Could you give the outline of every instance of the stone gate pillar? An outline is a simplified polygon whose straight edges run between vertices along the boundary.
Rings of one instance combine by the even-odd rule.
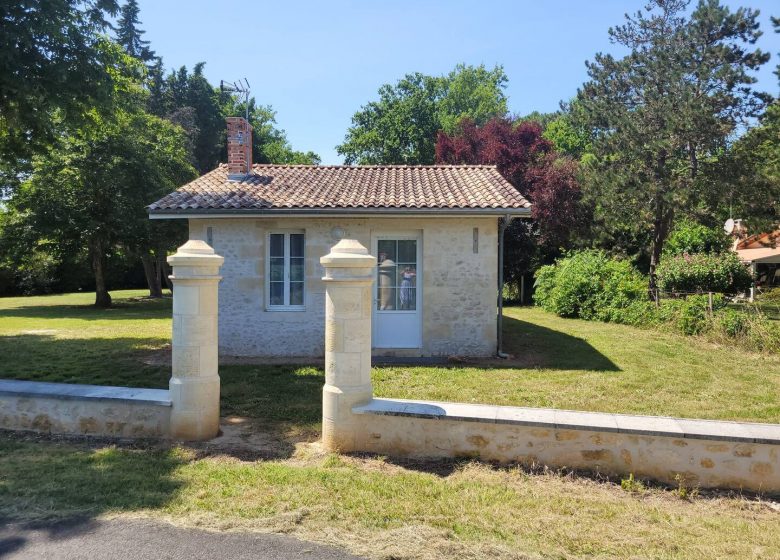
[[[170,383],[170,395],[172,403],[170,427],[172,438],[188,440],[204,440],[217,436],[219,428],[220,379],[218,373],[218,294],[219,270],[224,261],[205,241],[189,240],[177,250],[176,254],[167,258],[174,272],[170,277],[174,285],[173,300],[172,373]]]
[[[319,259],[325,270],[324,282],[326,290],[325,349],[325,385],[323,391],[323,443],[326,449],[333,451],[351,451],[355,449],[356,432],[359,427],[358,417],[352,414],[352,407],[368,403],[372,399],[371,370],[371,343],[372,287],[376,260],[357,240],[343,239],[332,248],[331,253]]]

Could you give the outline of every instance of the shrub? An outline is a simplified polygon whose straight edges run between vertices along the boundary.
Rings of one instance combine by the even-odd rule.
[[[664,256],[671,256],[700,253],[720,253],[728,248],[730,241],[728,237],[721,228],[710,228],[690,220],[684,220],[677,224],[669,236],[664,247]]]
[[[771,303],[780,303],[780,287],[775,287],[759,295],[757,299],[762,302]]]
[[[735,253],[725,253],[720,255],[710,254],[687,254],[663,258],[657,270],[659,285],[662,290],[673,292],[710,292],[737,293],[749,289],[752,283],[751,274]]]
[[[692,295],[683,300],[683,302],[679,309],[679,315],[677,321],[677,326],[684,334],[691,335],[702,334],[711,328],[709,304],[709,297],[706,295]],[[721,295],[717,294],[713,296],[713,313],[723,308],[725,304]]]
[[[586,250],[577,253],[573,253],[551,265],[540,268],[536,275],[534,299],[536,303],[545,309],[564,317],[580,317],[585,319],[636,323],[639,317],[647,312],[645,284],[645,279],[626,261],[622,261],[611,258],[601,251]]]
[[[748,316],[745,312],[737,311],[733,309],[724,309],[717,318],[717,326],[720,331],[728,337],[732,338],[736,338],[747,334],[749,330],[749,320]]]
[[[766,352],[780,352],[780,323],[771,320],[764,315],[758,307],[750,305],[746,305],[739,309],[723,309],[713,316],[713,330],[708,336],[717,342],[732,344],[736,343],[745,348],[751,350]]]

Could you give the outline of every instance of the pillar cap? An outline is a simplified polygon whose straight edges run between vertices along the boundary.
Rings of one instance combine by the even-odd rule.
[[[216,254],[213,248],[204,241],[200,240],[188,240],[186,243],[178,248],[176,254],[172,255],[167,258],[167,262],[172,266],[207,266],[209,267],[220,266],[224,263],[224,258]]]
[[[330,253],[320,258],[320,263],[327,268],[330,267],[369,268],[376,265],[376,257],[370,255],[368,251],[359,241],[352,239],[342,239],[332,248]]]

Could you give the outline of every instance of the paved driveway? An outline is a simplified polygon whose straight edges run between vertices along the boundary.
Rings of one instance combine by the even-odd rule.
[[[334,548],[303,542],[287,536],[250,533],[222,533],[180,528],[155,521],[118,519],[107,521],[82,520],[55,524],[21,525],[0,523],[0,560],[33,559],[72,560],[79,559],[102,560],[124,559],[145,560],[265,559],[282,560],[360,560],[356,557]]]

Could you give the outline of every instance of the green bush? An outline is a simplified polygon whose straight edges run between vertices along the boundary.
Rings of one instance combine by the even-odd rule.
[[[611,258],[602,251],[587,250],[571,254],[551,265],[540,268],[536,275],[534,301],[544,309],[564,317],[577,317],[593,320],[638,323],[640,316],[647,312],[646,291],[646,280],[628,262]]]
[[[673,328],[686,335],[704,335],[709,340],[765,352],[780,352],[780,323],[770,320],[755,306],[746,306],[744,310],[727,309],[724,295],[713,293],[711,311],[709,294],[694,294],[684,298],[662,299],[658,306],[647,298],[646,279],[627,262],[611,258],[605,252],[589,250],[571,254],[551,265],[542,267],[536,274],[534,299],[536,304],[548,311],[564,317],[572,317],[648,327]],[[745,271],[744,266],[737,260],[738,270]]]
[[[759,307],[747,304],[740,309],[734,309],[730,308],[721,310],[712,317],[713,328],[708,335],[713,341],[728,344],[736,344],[750,350],[775,353],[780,352],[780,322],[771,320],[761,312]]]
[[[757,299],[762,302],[769,303],[780,303],[780,287],[775,287],[770,290],[766,291],[759,295]]]
[[[684,220],[677,224],[670,234],[664,246],[664,256],[671,256],[700,253],[720,253],[726,250],[730,243],[729,238],[721,228],[710,228],[690,220]]]
[[[731,338],[735,338],[746,335],[749,330],[749,318],[747,313],[730,309],[724,309],[717,318],[717,326],[722,333]]]
[[[735,294],[749,289],[752,283],[751,274],[735,253],[713,254],[705,254],[687,254],[663,258],[657,270],[659,286],[663,291],[684,293],[703,292],[718,292]]]
[[[679,315],[677,321],[677,325],[680,331],[688,335],[696,335],[701,334],[709,330],[711,326],[709,304],[709,297],[706,295],[691,295],[684,299],[682,304],[679,309]],[[723,308],[725,304],[722,296],[716,293],[713,297],[713,314]]]

